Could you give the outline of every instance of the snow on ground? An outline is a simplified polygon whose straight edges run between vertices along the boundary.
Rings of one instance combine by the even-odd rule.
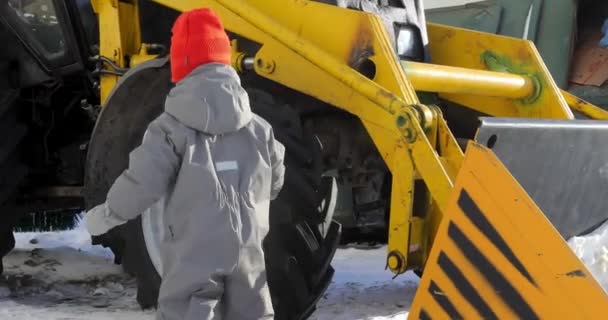
[[[61,319],[124,320],[154,320],[154,311],[141,311],[135,299],[136,287],[134,279],[124,273],[121,267],[113,264],[113,255],[108,249],[91,245],[90,238],[82,224],[75,229],[61,232],[33,233],[16,233],[17,246],[15,250],[5,258],[5,275],[0,280],[0,319],[47,320]],[[333,283],[318,304],[318,310],[311,316],[311,320],[347,319],[352,320],[364,319],[385,320],[405,319],[418,286],[418,278],[410,272],[393,280],[390,272],[384,270],[386,247],[351,247],[339,249],[333,261],[336,272]],[[608,222],[590,235],[572,238],[568,243],[606,290],[608,286]]]
[[[345,319],[406,319],[408,311],[418,285],[418,277],[412,273],[405,273],[392,281],[393,274],[384,270],[386,258],[386,246],[369,249],[361,249],[354,247],[338,250],[332,264],[336,270],[334,281],[323,299],[318,304],[318,312],[310,318],[316,320]]]
[[[16,233],[16,248],[4,259],[5,273],[0,282],[0,319],[47,320],[87,319],[98,320],[154,320],[154,311],[141,311],[135,299],[136,293],[135,281],[123,272],[121,267],[113,264],[113,255],[108,249],[91,245],[89,236],[81,223],[75,230],[59,232],[35,233]],[[333,263],[336,270],[334,281],[318,305],[318,310],[311,316],[311,320],[347,319],[351,320],[364,319],[385,320],[405,319],[418,284],[418,278],[410,272],[393,280],[390,272],[384,270],[386,247],[364,248],[351,247],[338,250]]]
[[[120,266],[113,264],[113,255],[108,249],[91,245],[90,238],[82,224],[74,230],[59,232],[35,233],[16,233],[16,248],[4,260],[5,272],[0,284],[0,319],[94,319],[115,319],[119,320],[152,319],[152,311],[142,312],[135,301],[136,289],[134,280],[123,272]]]
[[[608,222],[605,222],[604,224],[592,232],[584,236],[570,238],[568,243],[575,253],[582,261],[595,278],[608,293]]]

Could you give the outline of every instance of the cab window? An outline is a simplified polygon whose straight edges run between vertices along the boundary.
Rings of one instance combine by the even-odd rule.
[[[31,50],[46,67],[47,69],[52,70],[74,63],[73,49],[69,45],[69,39],[66,35],[70,32],[70,24],[64,7],[58,7],[57,3],[61,4],[61,1],[47,0],[7,0],[1,9],[3,17],[13,31],[30,51]]]
[[[9,0],[9,6],[25,29],[32,37],[35,41],[39,43],[46,53],[53,55],[65,52],[65,38],[58,21],[53,2],[50,0],[36,0],[32,1],[18,0]]]

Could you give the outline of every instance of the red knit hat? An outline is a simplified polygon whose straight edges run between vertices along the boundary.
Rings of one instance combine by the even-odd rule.
[[[231,52],[230,41],[219,18],[212,9],[204,8],[182,13],[176,20],[172,29],[171,50],[170,49],[172,81],[176,83],[185,77],[198,66],[209,63],[214,63],[231,64]]]

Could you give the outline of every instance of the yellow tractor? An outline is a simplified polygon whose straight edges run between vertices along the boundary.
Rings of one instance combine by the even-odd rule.
[[[17,109],[11,125],[32,129],[39,108],[45,111],[41,127],[42,155],[58,154],[59,162],[70,163],[69,146],[76,142],[82,174],[69,184],[28,162],[16,157],[10,168],[39,169],[14,182],[29,196],[48,199],[84,199],[86,208],[102,202],[110,185],[126,166],[129,152],[138,145],[146,125],[162,111],[165,95],[171,87],[167,51],[170,27],[179,12],[207,6],[219,13],[231,38],[234,68],[239,72],[250,95],[254,111],[269,121],[287,150],[286,187],[271,208],[271,231],[265,242],[270,287],[278,319],[303,319],[309,316],[333,277],[332,258],[340,242],[371,240],[388,241],[386,267],[397,276],[412,269],[422,277],[409,317],[413,319],[600,318],[608,304],[607,294],[566,244],[568,238],[589,232],[608,218],[607,204],[598,193],[608,185],[608,151],[600,147],[608,138],[607,112],[559,89],[532,43],[528,41],[425,22],[423,2],[419,0],[151,0],[93,0],[89,1],[9,0],[0,9],[3,37],[21,40],[11,63],[0,65],[26,79],[45,78],[20,87],[6,109]],[[138,279],[138,302],[145,307],[154,306],[162,267],[158,258],[158,220],[147,212],[141,217],[94,240],[113,249],[119,262]],[[67,122],[75,111],[57,101],[77,101],[77,111],[91,119],[91,124],[55,133],[51,121]],[[20,155],[37,154],[27,148],[27,141],[15,144]],[[25,136],[36,141],[36,131]],[[585,119],[575,119],[573,109]],[[59,143],[61,136],[73,143]],[[21,106],[32,104],[26,113]]]

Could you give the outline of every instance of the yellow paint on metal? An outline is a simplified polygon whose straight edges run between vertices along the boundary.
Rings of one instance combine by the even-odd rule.
[[[399,264],[400,262],[398,258],[394,256],[389,256],[388,259],[387,263],[390,269],[397,269],[399,268]]]
[[[110,0],[91,0],[94,10],[98,16],[100,37],[99,52],[100,56],[107,57],[117,65],[122,68],[126,67],[126,62],[125,57],[139,54],[141,43],[139,20],[139,13],[137,1],[129,2]],[[100,82],[101,91],[100,93],[102,107],[118,80],[118,76],[110,74],[102,74]],[[111,70],[111,68],[105,68]]]
[[[121,33],[118,6],[111,0],[92,0],[92,4],[95,11],[98,16],[100,39],[100,55],[107,57],[120,66],[124,66],[124,57],[122,53]],[[114,75],[101,75],[100,86],[101,105],[103,105],[109,94],[118,81],[118,77]]]
[[[514,99],[523,99],[532,96],[534,92],[534,81],[529,77],[501,72],[497,72],[484,70],[478,70],[463,68],[416,62],[402,61],[401,63],[405,70],[407,77],[417,91],[458,94],[507,98]]]
[[[608,298],[601,287],[540,210],[492,152],[480,144],[470,142],[445,215],[438,231],[409,315],[409,319],[490,319],[602,319],[608,304]]]
[[[529,101],[525,99],[514,99],[487,97],[453,93],[446,93],[440,94],[443,98],[469,107],[489,115],[504,117],[516,117],[570,119],[574,118],[571,111],[550,74],[537,50],[532,42],[525,40],[442,25],[428,23],[429,46],[432,63],[441,65],[478,70],[487,70],[524,75],[536,80],[538,89],[537,98]]]
[[[406,257],[406,261],[397,268],[397,265],[389,266],[390,270],[397,274],[405,272],[409,264],[414,263],[409,258],[410,246],[415,244],[410,242],[411,232],[416,233],[416,231],[411,229],[411,223],[413,206],[414,184],[414,166],[403,146],[397,146],[400,150],[394,153],[407,158],[393,157],[393,163],[387,164],[391,169],[393,175],[391,192],[391,213],[389,217],[388,252],[399,252],[401,256]],[[403,211],[397,214],[392,208],[398,208]]]
[[[441,157],[442,163],[452,181],[456,180],[457,175],[461,168],[464,157],[463,151],[452,134],[445,119],[441,115],[440,109],[436,106],[432,106],[435,111],[439,116],[436,117],[437,121],[437,151]],[[425,216],[424,234],[422,236],[423,249],[424,255],[422,258],[420,266],[424,266],[427,257],[430,250],[430,246],[433,244],[436,233],[443,218],[443,214],[436,202],[432,201],[428,210]]]
[[[474,96],[481,96],[514,99],[526,99],[535,93],[535,82],[528,76],[495,71],[479,70],[431,64],[406,61],[400,61],[409,80],[417,91],[451,94],[464,94]],[[608,120],[608,112],[564,90],[560,90],[569,107],[595,120]]]
[[[605,110],[573,95],[565,90],[561,90],[561,92],[571,109],[579,112],[587,116],[592,119],[599,120],[608,120],[608,111]]]
[[[141,43],[141,37],[139,13],[139,8],[136,1],[129,2],[127,1],[119,1],[120,11],[121,38],[124,55],[132,55],[140,53],[142,44]]]
[[[157,57],[157,55],[151,54],[148,53],[149,45],[145,44],[142,44],[139,53],[130,56],[129,67],[132,68],[146,61],[148,61]]]
[[[438,141],[437,148],[439,154],[445,162],[444,165],[451,179],[455,181],[456,176],[460,169],[464,156],[463,152],[461,148],[450,130],[446,121],[441,114],[441,112],[438,106],[433,106],[435,112],[440,116],[436,116],[437,122]]]
[[[410,267],[423,267],[427,257],[428,253],[427,249],[428,245],[427,220],[424,218],[415,216],[410,218],[410,235],[408,256]],[[426,200],[430,203],[430,194]]]

